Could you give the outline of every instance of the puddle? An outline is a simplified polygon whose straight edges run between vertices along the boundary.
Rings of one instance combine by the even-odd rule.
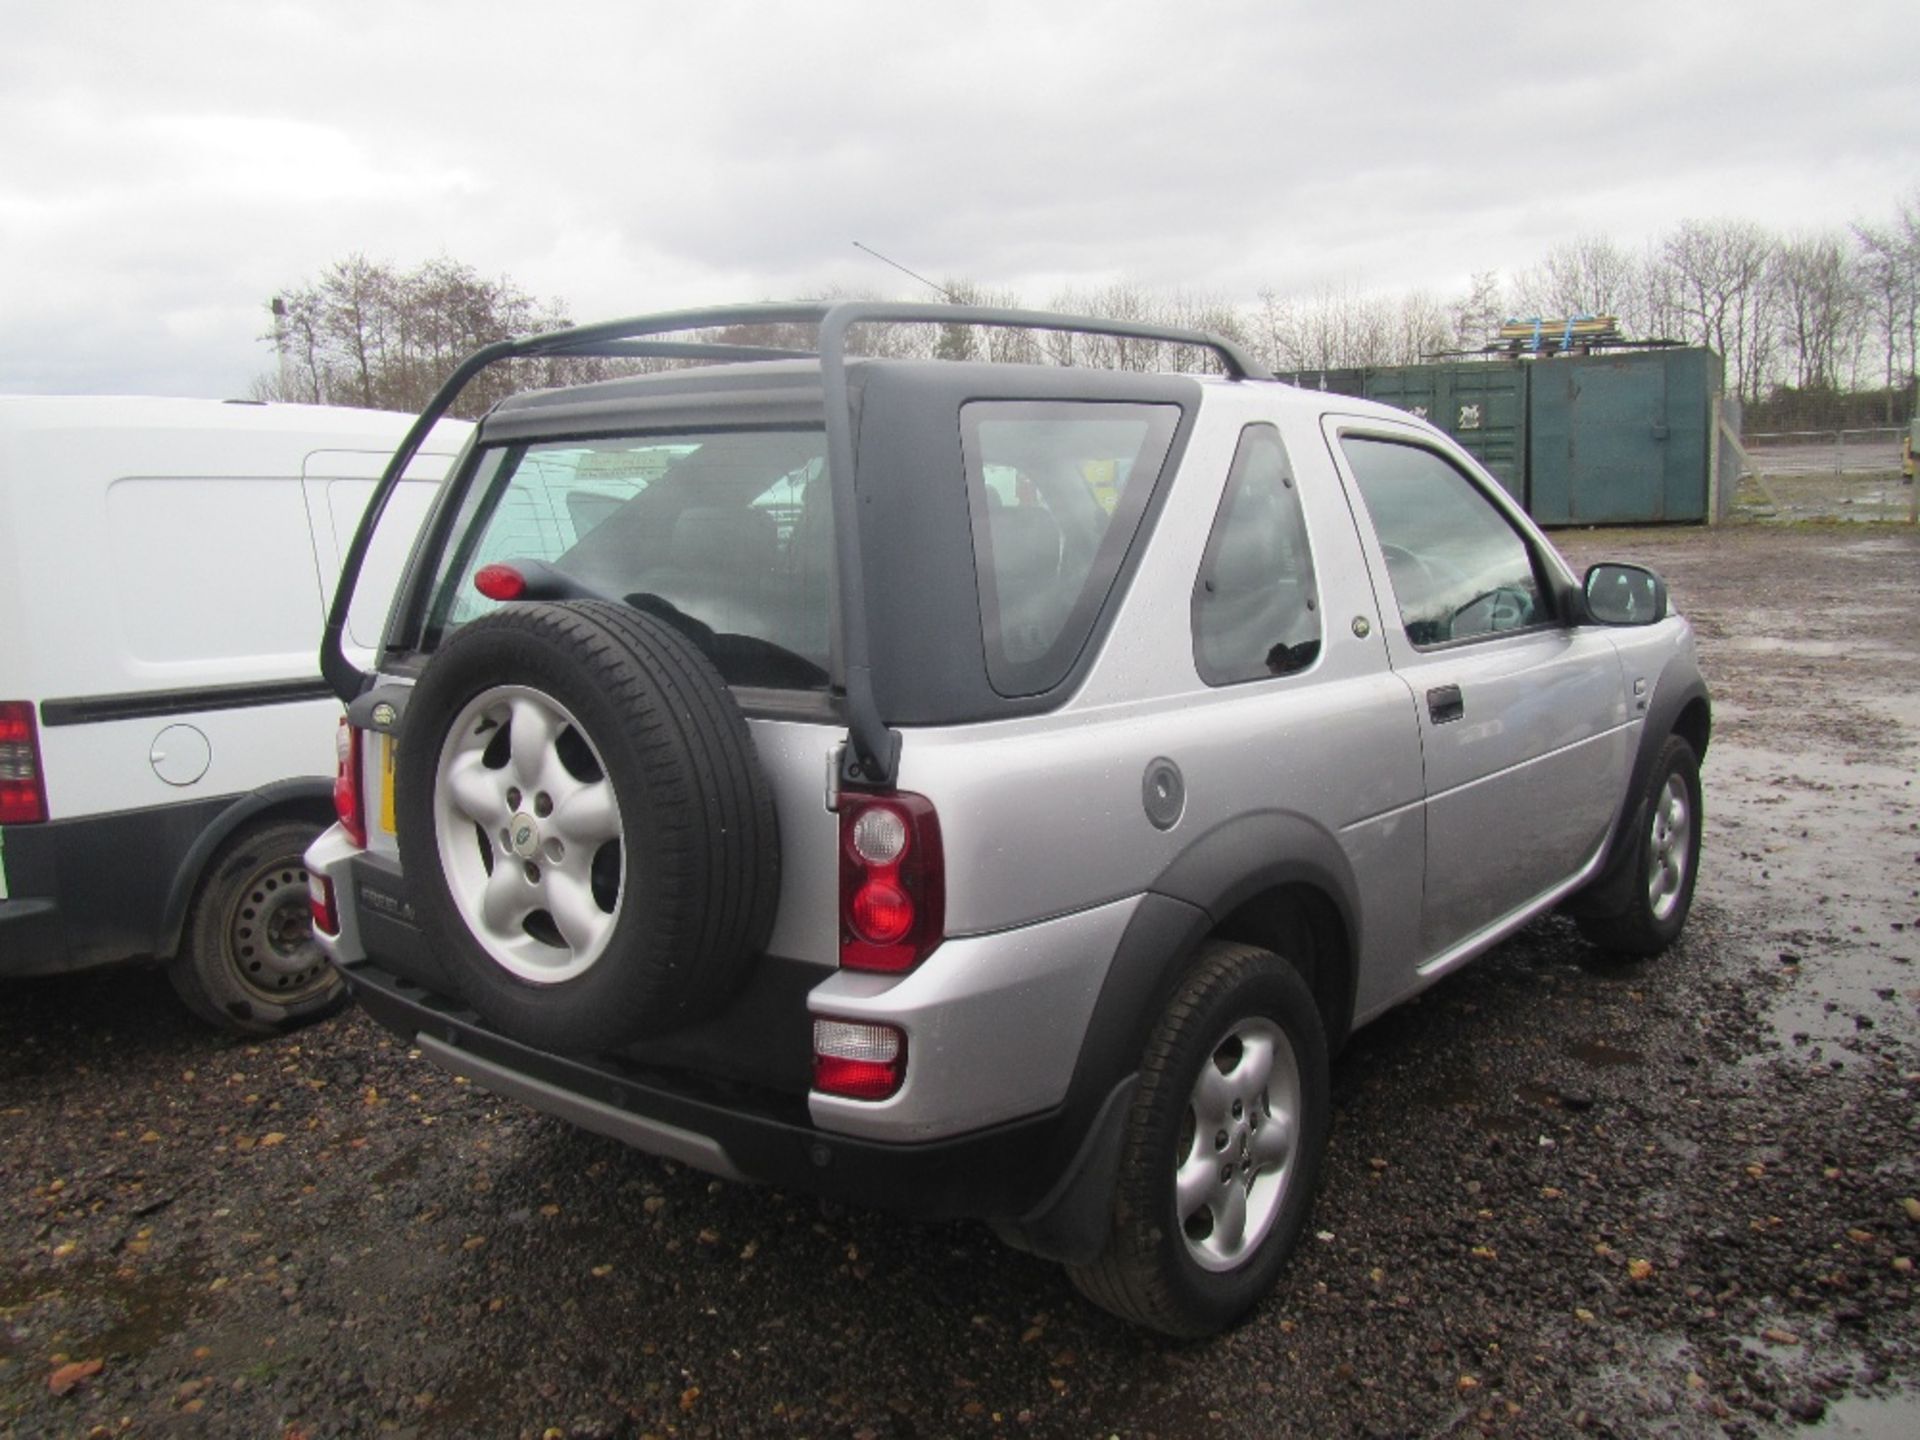
[[[1716,641],[1716,648],[1729,650],[1797,655],[1812,657],[1832,657],[1849,658],[1867,655],[1878,657],[1904,654],[1898,647],[1882,642],[1858,638],[1835,640],[1794,639],[1765,635],[1736,635]]]
[[[1605,1040],[1597,1039],[1571,1045],[1568,1049],[1569,1056],[1582,1064],[1594,1067],[1638,1066],[1644,1063],[1644,1057],[1639,1053],[1615,1046]]]
[[[62,1323],[81,1337],[67,1348],[110,1356],[143,1356],[178,1334],[189,1316],[194,1298],[205,1289],[205,1271],[195,1263],[180,1260],[143,1271],[103,1262],[77,1262],[58,1271],[11,1277],[0,1289],[0,1313],[8,1316],[16,1354],[27,1355],[40,1340],[36,1311],[49,1303],[76,1317]]]
[[[1708,759],[1703,893],[1758,922],[1752,958],[1771,997],[1764,1010],[1775,1045],[1813,1063],[1842,1064],[1874,1045],[1882,1028],[1903,1034],[1920,1002],[1920,790],[1911,767],[1859,761],[1813,750],[1794,752],[1716,741]],[[1920,698],[1862,694],[1861,703],[1885,711],[1883,744],[1920,736]]]
[[[1904,743],[1911,745],[1920,741],[1920,716],[1920,691],[1895,695],[1856,694],[1851,699],[1876,711],[1897,726],[1916,732],[1916,737],[1908,737]]]
[[[1899,1393],[1889,1396],[1850,1396],[1830,1403],[1821,1421],[1798,1432],[1804,1436],[1846,1437],[1850,1440],[1909,1440],[1920,1434],[1920,1394]]]

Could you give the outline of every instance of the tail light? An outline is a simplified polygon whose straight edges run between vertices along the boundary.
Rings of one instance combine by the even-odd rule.
[[[944,934],[944,861],[939,824],[933,805],[922,796],[903,793],[872,795],[849,792],[840,796],[841,964],[844,968],[897,973],[913,968],[937,947]]]
[[[310,875],[309,904],[310,916],[315,929],[331,936],[338,936],[340,928],[338,922],[332,883],[327,876]]]
[[[814,1088],[825,1093],[860,1100],[883,1100],[897,1091],[905,1075],[906,1045],[904,1033],[894,1026],[818,1017],[813,1021]]]
[[[48,814],[45,791],[32,704],[24,701],[0,702],[0,823],[20,824],[46,821]]]
[[[337,767],[333,790],[335,808],[339,823],[356,846],[362,848],[367,846],[364,799],[362,788],[362,732],[342,716],[336,736]]]

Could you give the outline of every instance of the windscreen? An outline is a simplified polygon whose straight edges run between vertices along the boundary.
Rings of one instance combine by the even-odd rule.
[[[733,686],[826,689],[830,670],[830,591],[833,533],[822,430],[738,430],[655,434],[498,447],[483,456],[434,584],[423,643],[430,649],[457,627],[498,607],[475,588],[475,574],[488,565],[532,560],[558,571],[578,593],[632,606],[674,626],[700,648]]]

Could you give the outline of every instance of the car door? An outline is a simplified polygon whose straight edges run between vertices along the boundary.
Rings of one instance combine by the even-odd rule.
[[[1577,877],[1601,851],[1624,787],[1630,758],[1629,702],[1617,651],[1602,631],[1569,625],[1556,611],[1556,562],[1491,481],[1467,457],[1424,428],[1331,416],[1326,434],[1361,526],[1393,666],[1414,691],[1421,734],[1427,817],[1421,944],[1423,968],[1438,968],[1471,949],[1482,935]]]

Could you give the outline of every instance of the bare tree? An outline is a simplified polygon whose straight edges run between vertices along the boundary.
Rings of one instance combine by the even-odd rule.
[[[510,281],[485,279],[470,267],[442,257],[405,272],[356,254],[329,267],[317,280],[283,291],[274,312],[271,339],[280,350],[277,371],[258,378],[252,389],[259,398],[418,411],[463,357],[484,345],[516,335],[563,327],[569,322],[558,302],[539,303]],[[455,412],[477,416],[514,389],[606,374],[606,365],[580,361],[522,362],[485,373],[462,395]]]
[[[1866,327],[1880,355],[1886,393],[1884,418],[1891,424],[1896,418],[1895,395],[1915,383],[1916,372],[1920,372],[1920,188],[1897,205],[1894,219],[1886,225],[1856,224],[1852,229],[1861,250],[1861,291]]]
[[[1508,312],[1498,271],[1477,271],[1472,275],[1468,290],[1452,307],[1455,346],[1461,350],[1477,350],[1495,337]]]
[[[1857,329],[1861,298],[1856,260],[1841,234],[1825,233],[1798,236],[1781,243],[1774,256],[1769,276],[1779,320],[1781,338],[1793,386],[1801,391],[1838,389],[1841,357],[1849,336]]]
[[[1546,317],[1571,317],[1583,315],[1612,315],[1631,325],[1640,321],[1640,261],[1605,235],[1585,234],[1552,247],[1538,265],[1518,275],[1514,285],[1517,308],[1527,314]]]
[[[1737,394],[1750,401],[1759,401],[1772,363],[1776,329],[1772,321],[1772,296],[1766,281],[1777,242],[1754,222],[1738,220],[1687,221],[1662,241],[1662,257],[1671,274],[1685,339],[1718,350],[1731,368]]]

